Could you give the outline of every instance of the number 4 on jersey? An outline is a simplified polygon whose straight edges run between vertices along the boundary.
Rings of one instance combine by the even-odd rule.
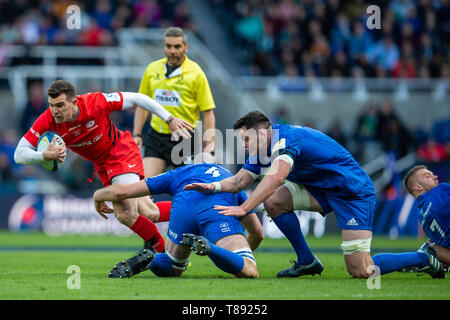
[[[219,177],[220,175],[220,173],[217,167],[212,167],[206,171],[205,174],[212,174],[213,177]]]

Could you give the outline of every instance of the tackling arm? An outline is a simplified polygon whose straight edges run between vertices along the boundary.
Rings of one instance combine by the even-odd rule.
[[[276,159],[272,164],[268,172],[251,195],[241,206],[247,212],[252,210],[262,203],[281,186],[284,182],[289,173],[292,165],[284,160]]]
[[[223,180],[219,182],[209,183],[195,183],[189,184],[184,187],[184,190],[194,190],[205,193],[226,192],[233,193],[237,193],[247,187],[254,182],[254,178],[246,169],[241,169],[237,174],[229,178]]]
[[[224,206],[216,205],[214,208],[219,211],[220,214],[235,216],[243,216],[263,202],[281,186],[284,182],[289,173],[291,166],[290,162],[280,159],[276,159],[272,164],[268,172],[248,199],[244,203],[239,206]]]
[[[112,209],[105,204],[105,201],[117,202],[125,199],[142,197],[150,194],[147,186],[145,180],[138,181],[140,182],[127,185],[121,184],[115,184],[105,188],[99,189],[95,192],[93,196],[96,210],[103,218],[108,219],[105,214],[113,213],[113,209]]]
[[[94,193],[94,201],[107,201],[116,202],[121,201],[125,199],[132,198],[137,198],[145,196],[150,195],[145,179],[140,181],[132,184],[125,185],[123,184],[115,184],[105,188],[99,189]]]

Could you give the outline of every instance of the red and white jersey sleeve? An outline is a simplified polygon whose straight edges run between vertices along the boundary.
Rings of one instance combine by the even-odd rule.
[[[44,132],[50,130],[55,132],[62,137],[67,147],[84,158],[95,163],[101,163],[123,135],[121,131],[117,129],[110,119],[111,112],[122,110],[123,104],[123,97],[121,92],[109,93],[94,92],[77,96],[77,102],[80,112],[76,120],[72,122],[65,122],[61,124],[57,124],[54,120],[49,108],[36,121],[25,137],[30,143],[36,146],[40,136]]]
[[[107,93],[102,93],[96,92],[98,93],[92,93],[88,94],[88,105],[94,104],[98,106],[103,106],[107,112],[111,113],[113,111],[118,111],[122,110],[123,104],[123,96],[121,92]]]

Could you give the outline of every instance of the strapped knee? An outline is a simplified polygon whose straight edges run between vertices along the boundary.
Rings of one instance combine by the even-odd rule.
[[[248,260],[252,262],[256,265],[256,261],[250,248],[244,247],[245,248],[238,249],[233,251],[233,252],[238,254],[239,255],[243,258]]]
[[[152,263],[150,264],[149,268],[156,276],[161,277],[168,277],[172,276],[173,270],[174,269],[185,271],[189,263],[189,259],[178,259],[170,255],[168,252],[156,254],[154,259]]]
[[[341,244],[341,248],[343,251],[344,255],[350,255],[354,253],[355,252],[370,252],[370,247],[372,238],[369,238],[365,239],[360,239],[348,241],[343,241]]]

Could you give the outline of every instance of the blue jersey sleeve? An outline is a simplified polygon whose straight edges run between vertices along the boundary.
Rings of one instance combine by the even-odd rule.
[[[169,171],[162,174],[149,178],[145,179],[148,188],[150,193],[153,194],[158,194],[167,193],[173,195],[173,192],[171,184],[174,180],[173,174],[174,175],[173,171]]]
[[[301,140],[300,142],[297,136],[296,139],[292,139],[292,135],[290,132],[290,127],[288,126],[278,127],[278,132],[274,136],[272,143],[272,150],[271,148],[272,160],[281,155],[286,155],[290,157],[294,162],[301,152]]]
[[[258,176],[262,174],[261,165],[257,157],[249,156],[244,165],[243,164],[243,169],[244,169]]]

